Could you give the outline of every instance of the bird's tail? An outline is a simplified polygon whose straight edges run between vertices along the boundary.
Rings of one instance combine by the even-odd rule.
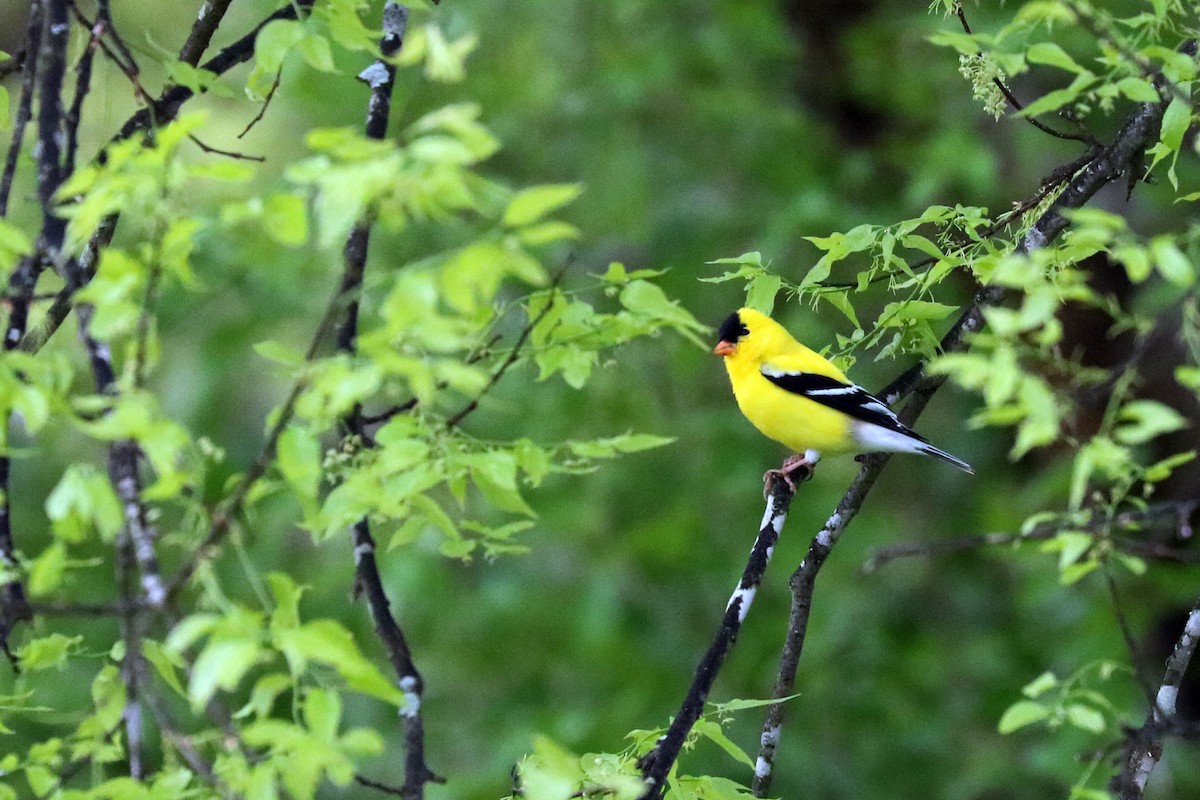
[[[918,450],[918,452],[935,457],[952,465],[969,474],[974,475],[975,471],[969,464],[954,456],[946,452],[926,443],[922,443]]]

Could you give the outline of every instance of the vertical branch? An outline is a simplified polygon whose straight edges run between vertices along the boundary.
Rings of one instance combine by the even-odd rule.
[[[35,90],[40,49],[44,6],[42,0],[32,0],[24,47],[23,73],[21,93],[14,122],[12,134],[3,172],[0,176],[0,218],[7,216],[8,204],[25,130],[32,116],[32,103]]]
[[[442,781],[425,763],[422,703],[424,685],[403,632],[391,611],[375,556],[376,547],[368,519],[364,517],[353,526],[355,569],[355,595],[365,595],[376,633],[386,650],[405,700],[401,713],[405,742],[405,780],[399,794],[406,800],[422,800],[426,783]],[[383,139],[387,131],[396,69],[388,59],[401,50],[409,9],[393,1],[384,6],[381,57],[357,76],[371,88],[364,133],[370,138]],[[344,265],[339,294],[345,304],[344,316],[337,326],[336,344],[339,352],[355,353],[361,293],[370,240],[370,219],[363,219],[349,233],[343,252]],[[357,405],[341,422],[348,434],[367,442],[361,407]]]
[[[115,576],[122,607],[120,625],[124,654],[120,666],[120,672],[126,695],[122,718],[126,734],[126,748],[130,777],[139,780],[144,777],[143,710],[141,695],[142,682],[141,631],[141,617],[135,604],[136,592],[134,584],[136,565],[133,540],[127,527],[119,531],[116,546]]]
[[[68,30],[66,0],[49,0],[45,6],[38,2],[33,3],[26,40],[25,77],[12,141],[0,187],[0,215],[5,214],[25,127],[32,116],[33,95],[38,95],[38,194],[43,210],[42,234],[37,245],[40,254],[23,257],[9,279],[10,309],[3,345],[5,353],[13,350],[25,333],[30,305],[45,254],[56,255],[65,232],[65,222],[52,213],[51,202],[61,180],[58,144],[61,119],[60,94],[65,67]],[[6,415],[0,462],[0,567],[8,571],[17,569],[9,498],[11,462],[7,452],[9,419]],[[0,611],[0,649],[15,664],[7,638],[15,624],[31,617],[26,595],[18,578],[14,577],[3,585],[3,607]]]
[[[40,247],[49,260],[56,262],[65,237],[66,220],[54,213],[53,205],[56,193],[63,177],[61,140],[64,113],[61,96],[66,67],[67,51],[70,29],[68,0],[46,0],[44,25],[38,70],[38,111],[37,116],[38,138],[37,158],[38,174],[38,197],[41,204],[43,219]]]
[[[1200,599],[1189,614],[1180,637],[1167,661],[1164,676],[1146,720],[1142,727],[1128,734],[1122,771],[1113,781],[1112,789],[1121,800],[1140,800],[1150,776],[1161,757],[1164,737],[1170,731],[1176,720],[1178,694],[1185,674],[1200,642]]]
[[[70,107],[66,114],[66,151],[63,163],[63,175],[69,175],[74,169],[78,145],[78,128],[81,120],[83,103],[89,91],[94,57],[104,31],[102,22],[98,19],[92,28],[88,44],[76,68],[76,84],[74,96]]]
[[[666,733],[638,762],[647,786],[641,800],[656,800],[662,797],[666,787],[666,779],[676,761],[689,733],[701,714],[719,670],[735,642],[764,575],[783,527],[793,496],[793,489],[780,473],[771,478],[766,509],[746,566],[735,590],[731,596],[713,642],[699,663],[692,683],[679,710]],[[811,477],[811,469],[802,479]]]

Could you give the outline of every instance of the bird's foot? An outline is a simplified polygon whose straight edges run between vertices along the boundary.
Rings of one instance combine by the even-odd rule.
[[[786,459],[779,469],[772,469],[764,473],[764,498],[769,498],[772,481],[776,478],[782,479],[792,492],[796,491],[797,483],[802,483],[812,478],[817,463],[820,459],[820,454],[813,450],[809,450],[802,454],[793,454]]]

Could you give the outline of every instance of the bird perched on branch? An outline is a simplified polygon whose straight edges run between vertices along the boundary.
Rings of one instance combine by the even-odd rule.
[[[968,473],[975,474],[969,464],[929,444],[926,439],[902,423],[886,404],[849,380],[833,363],[794,339],[781,325],[758,311],[744,307],[728,317],[718,330],[719,341],[712,353],[723,357],[737,403],[743,414],[760,432],[798,452],[784,461],[781,470],[770,470],[765,478],[778,473],[795,490],[790,474],[804,469],[806,480],[822,454],[881,452],[902,452],[929,455],[947,462]]]

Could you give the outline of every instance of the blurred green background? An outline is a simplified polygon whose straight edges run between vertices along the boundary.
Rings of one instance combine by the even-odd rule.
[[[614,259],[632,268],[670,269],[661,282],[698,318],[714,326],[743,301],[738,285],[700,283],[719,271],[705,262],[757,249],[789,280],[799,280],[817,253],[803,238],[912,217],[932,203],[1004,207],[1035,192],[1042,177],[1081,152],[1014,119],[993,121],[972,101],[954,52],[929,44],[927,36],[958,25],[918,3],[813,1],[445,0],[434,15],[451,36],[474,32],[481,38],[461,84],[430,83],[416,70],[403,71],[397,89],[394,129],[447,102],[473,100],[504,146],[483,171],[506,185],[582,180],[586,192],[565,214],[585,235],[569,254],[574,274],[600,272]],[[472,435],[545,440],[639,431],[677,437],[670,447],[626,457],[591,475],[554,477],[529,497],[540,515],[524,556],[457,564],[439,556],[433,543],[382,555],[385,580],[427,683],[428,761],[451,782],[429,790],[430,798],[496,798],[508,792],[510,769],[540,732],[579,752],[620,750],[627,730],[663,726],[678,705],[739,575],[762,513],[761,473],[786,455],[738,415],[720,361],[681,339],[664,337],[619,350],[583,392],[536,380],[532,367],[513,371],[466,425]],[[1032,512],[1060,507],[1070,471],[1063,453],[1037,452],[1010,464],[1006,431],[965,429],[976,400],[951,386],[939,394],[917,427],[936,443],[976,465],[974,479],[927,459],[895,458],[823,572],[779,755],[773,796],[789,798],[1064,798],[1088,757],[1121,738],[1035,728],[1001,737],[995,723],[1026,683],[1048,668],[1064,675],[1100,658],[1124,659],[1125,649],[1100,578],[1062,588],[1052,555],[1006,549],[893,563],[867,575],[860,570],[871,547],[1015,529]],[[163,297],[163,358],[152,380],[174,418],[227,448],[230,472],[258,453],[263,417],[287,389],[249,347],[262,339],[306,342],[339,269],[318,252],[279,255],[261,240],[203,239],[194,260],[200,288]],[[712,699],[768,697],[787,620],[787,577],[853,477],[857,465],[846,459],[826,461],[797,497],[773,565]],[[304,150],[304,130],[362,123],[366,87],[312,72],[296,59],[262,122],[240,141],[234,138],[257,110],[240,97],[205,97],[194,105],[210,109],[209,144],[268,155],[262,178]],[[347,620],[376,656],[366,612],[348,605],[353,566],[348,539],[315,546],[296,526],[295,509],[281,503],[260,513],[246,554],[255,565],[281,564],[309,586],[304,611]],[[1194,571],[1154,565],[1144,578],[1123,580],[1129,617],[1156,680],[1176,623],[1197,592]],[[113,8],[122,31],[138,52],[177,48],[193,3],[123,2]],[[84,153],[91,153],[129,114],[128,89],[108,67],[101,68]],[[1196,745],[1172,739],[1148,797],[1200,797]],[[1126,207],[1118,189],[1097,198],[1148,235],[1180,218],[1156,186],[1143,186]],[[418,233],[377,236],[368,271],[378,287],[392,269],[431,246]],[[845,320],[786,305],[776,316],[815,347],[849,332]],[[15,512],[34,519],[57,476],[40,461],[16,472]],[[749,771],[712,746],[684,755],[684,772],[715,772],[749,783]],[[1102,687],[1138,725],[1144,712],[1135,683],[1120,674]],[[852,375],[877,390],[909,364],[861,359]],[[394,731],[395,719],[381,704],[365,700],[350,709],[353,722]],[[729,734],[753,754],[762,714],[739,714]],[[241,31],[270,4],[239,1],[222,30]],[[969,11],[978,31],[1001,24],[1009,10],[987,4]],[[22,2],[4,8],[5,51],[15,50]],[[111,636],[103,621],[54,620],[64,631]],[[401,762],[394,748],[369,774],[399,783]],[[229,552],[218,567],[252,596],[236,556]],[[1171,485],[1179,497],[1196,494],[1194,470]],[[1015,88],[1026,99],[1050,88],[1025,78]],[[65,430],[49,440],[63,454],[79,442]],[[1077,331],[1083,346],[1103,346],[1096,328]],[[48,538],[33,531],[25,548],[37,552]],[[75,347],[68,330],[54,346]]]

